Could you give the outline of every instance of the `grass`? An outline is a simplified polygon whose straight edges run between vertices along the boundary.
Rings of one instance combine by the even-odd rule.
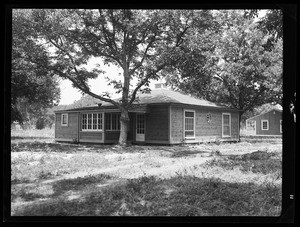
[[[281,204],[281,151],[282,147],[280,143],[258,142],[254,143],[246,142],[237,143],[205,144],[189,146],[134,146],[122,147],[111,145],[87,145],[58,143],[23,136],[12,140],[11,166],[12,170],[11,176],[12,182],[11,200],[13,216],[127,216],[273,216],[280,216]]]
[[[45,128],[40,130],[34,129],[29,129],[25,130],[21,129],[17,130],[11,130],[11,135],[12,139],[20,139],[37,138],[37,139],[44,138],[54,138],[54,125],[53,128]]]
[[[187,176],[179,176],[168,179],[159,179],[153,176],[130,179],[124,183],[98,190],[71,200],[63,197],[58,197],[52,200],[29,205],[17,212],[17,215],[23,215],[28,216],[35,215],[40,216],[81,215],[91,215],[116,216],[120,215],[143,216],[236,216],[243,215],[274,216],[279,215],[281,204],[281,191],[279,186],[270,184],[258,185],[254,183],[230,183],[214,178],[202,178]],[[95,183],[95,178],[88,177],[66,182],[60,182],[59,185],[69,185],[55,190],[60,192],[74,187],[78,190],[82,190],[86,182]],[[40,198],[39,194],[34,198]]]

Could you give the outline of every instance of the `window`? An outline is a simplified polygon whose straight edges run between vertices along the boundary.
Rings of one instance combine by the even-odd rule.
[[[261,120],[261,130],[269,130],[269,124],[268,120]]]
[[[105,124],[106,126],[106,130],[117,131],[121,130],[120,129],[120,114],[118,113],[110,113],[106,114]]]
[[[185,110],[184,113],[184,132],[185,138],[195,138],[195,111],[191,110]]]
[[[222,113],[222,136],[225,137],[230,137],[231,135],[231,114],[229,113]]]
[[[102,131],[103,113],[90,113],[88,114],[82,114],[82,130],[85,131]]]
[[[68,114],[62,114],[61,117],[61,126],[68,126]]]
[[[282,133],[282,120],[280,120],[280,133]]]

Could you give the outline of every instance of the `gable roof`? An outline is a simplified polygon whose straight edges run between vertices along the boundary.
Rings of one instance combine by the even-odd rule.
[[[227,106],[219,104],[214,103],[203,99],[197,98],[187,95],[180,93],[180,92],[167,89],[155,89],[150,92],[151,93],[141,94],[137,94],[137,97],[133,104],[145,105],[150,104],[171,104],[169,103],[178,104],[194,105],[198,106],[209,107],[219,108],[234,109]],[[85,107],[73,109],[71,110],[81,110],[86,109],[84,110],[100,108],[97,106],[91,106],[89,107]],[[103,102],[101,106],[106,108],[113,107],[113,105],[112,104],[107,102]],[[67,109],[69,110],[63,110],[65,111],[69,111],[72,109]],[[120,99],[115,99],[118,100]]]

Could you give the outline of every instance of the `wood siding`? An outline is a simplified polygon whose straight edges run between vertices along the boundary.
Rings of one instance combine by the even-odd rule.
[[[151,143],[174,144],[185,142],[191,143],[196,142],[212,142],[218,140],[238,141],[239,137],[238,116],[238,111],[231,111],[208,108],[204,108],[197,106],[161,105],[148,105],[148,113],[145,113],[145,143]],[[68,112],[68,126],[61,126],[61,113],[56,113],[55,126],[55,140],[70,141],[77,140],[81,142],[112,143],[117,143],[119,138],[119,131],[109,131],[105,130],[105,123],[103,126],[103,131],[82,131],[82,113],[72,112]],[[191,139],[185,140],[184,135],[184,109],[189,110],[195,110],[195,138]],[[231,137],[222,137],[222,113],[231,113]],[[136,142],[136,113],[130,113],[130,123],[128,135],[128,141]],[[209,112],[211,116],[211,121],[207,123],[207,115]],[[278,132],[279,130],[279,123],[278,125]],[[99,113],[95,111],[94,113]]]
[[[173,143],[182,143],[184,138],[183,137],[184,132],[183,131],[183,108],[181,107],[171,107],[171,135],[170,142]]]
[[[68,125],[66,126],[62,126],[61,123],[61,115],[66,113],[56,113],[55,116],[55,140],[60,141],[60,140],[69,141],[78,140],[78,113],[67,113],[68,115]]]
[[[282,112],[274,110],[272,111],[271,111],[253,118],[250,119],[256,121],[256,135],[280,135],[283,133],[280,133],[280,120],[282,120]],[[261,120],[268,120],[269,124],[269,129],[267,130],[261,130]]]
[[[238,111],[229,111],[225,110],[225,111],[213,109],[196,107],[179,107],[171,106],[171,143],[182,143],[184,140],[184,110],[187,109],[191,110],[195,110],[195,123],[196,121],[195,130],[195,139],[188,139],[184,141],[188,143],[191,142],[209,142],[218,140],[225,141],[227,140],[232,141],[237,141],[239,138],[238,115]],[[231,137],[222,137],[222,113],[231,113]],[[210,114],[211,118],[210,122],[207,121],[207,114]]]
[[[145,119],[146,123],[145,128],[146,128],[145,135],[145,142],[150,141],[169,141],[169,131],[168,127],[169,115],[168,108],[170,108],[166,105],[160,105],[156,106],[152,105],[154,106],[149,106],[149,113],[145,114]]]
[[[103,132],[92,132],[84,131],[80,131],[79,135],[80,134],[79,142],[83,140],[91,140],[96,141],[103,142]]]

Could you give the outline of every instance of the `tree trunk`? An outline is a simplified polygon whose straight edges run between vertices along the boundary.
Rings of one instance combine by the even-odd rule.
[[[124,109],[121,111],[120,124],[120,128],[119,145],[123,146],[126,145],[127,145],[127,136],[129,128],[129,122],[130,122],[128,110]]]

